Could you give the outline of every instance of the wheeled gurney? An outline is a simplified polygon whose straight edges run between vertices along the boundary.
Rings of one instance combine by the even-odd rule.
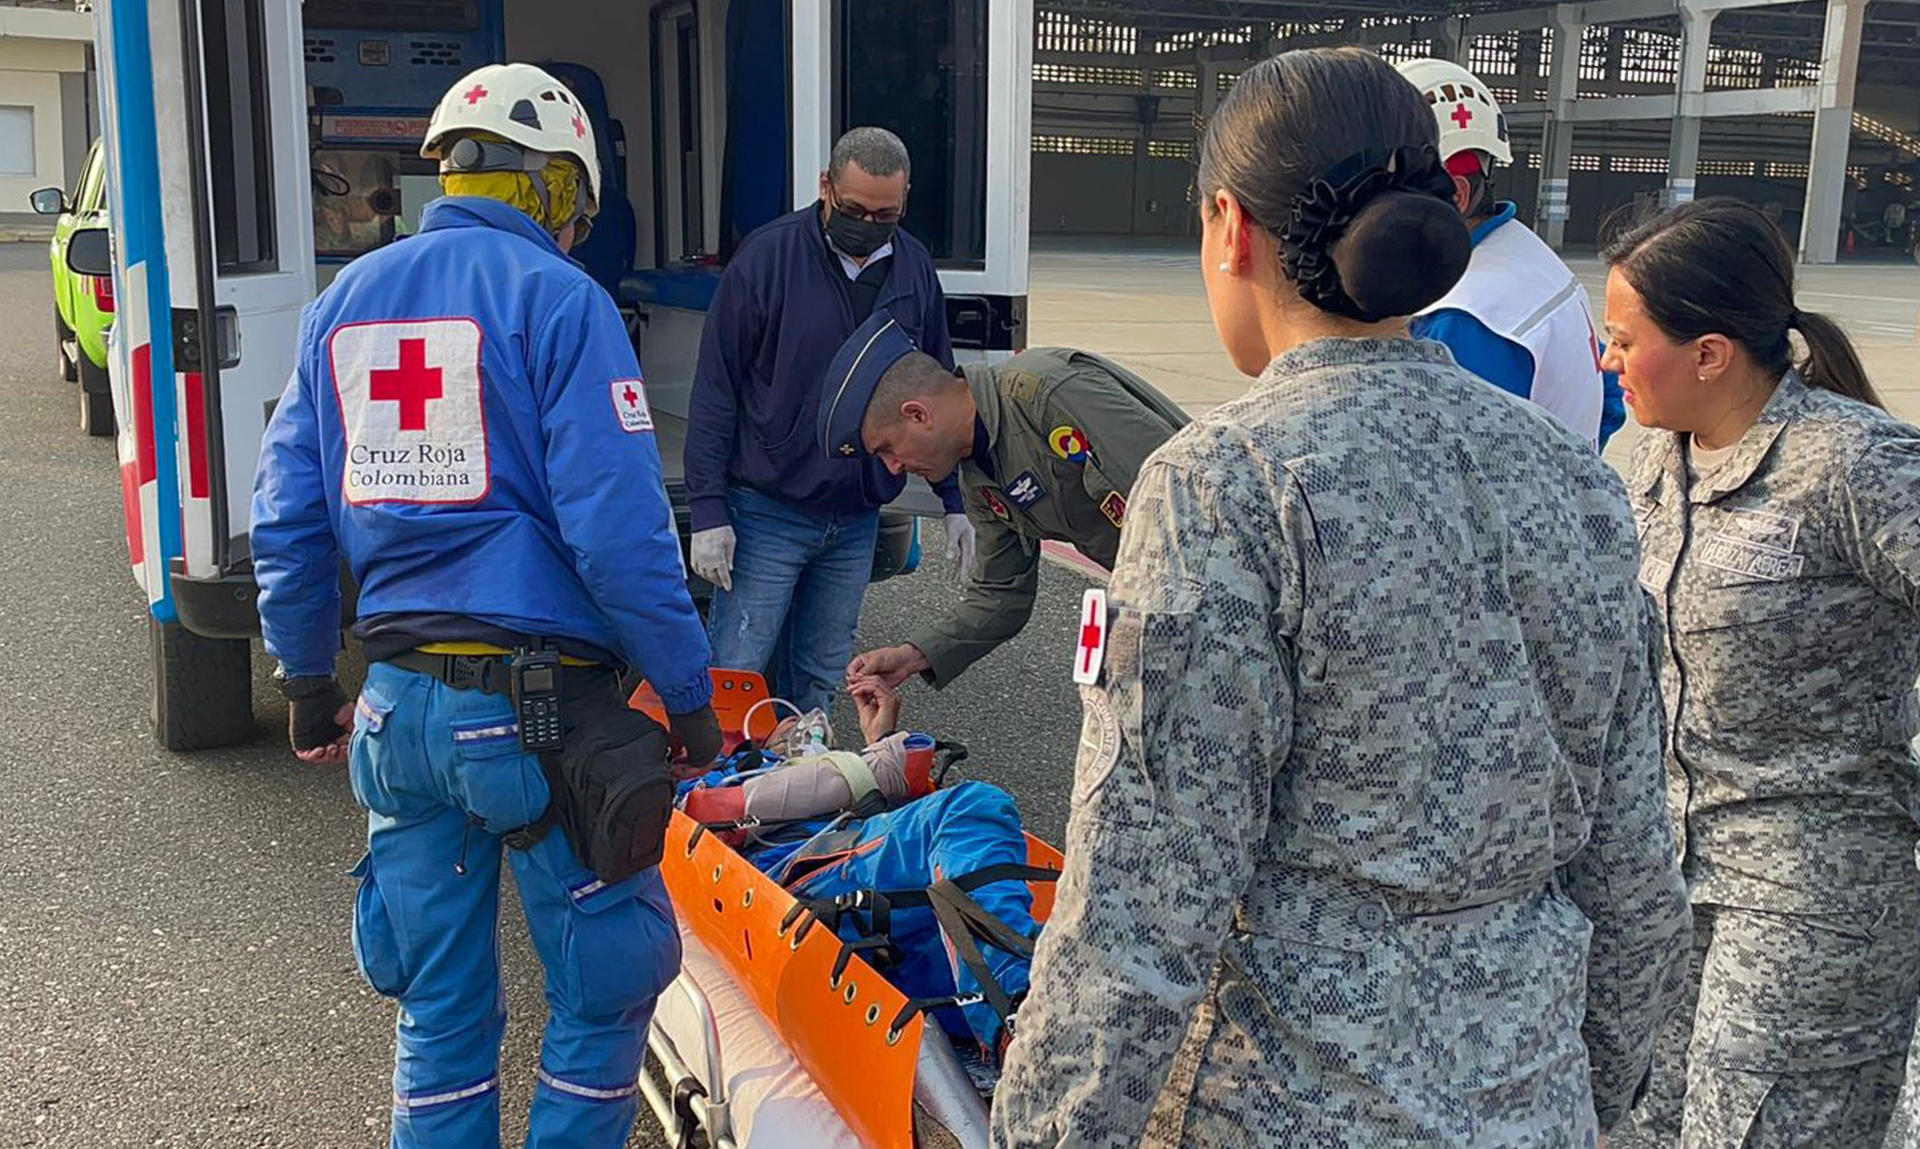
[[[680,922],[684,948],[683,971],[659,1002],[649,1033],[650,1065],[640,1084],[645,1097],[673,1144],[690,1145],[700,1137],[720,1149],[832,1149],[871,1146],[886,1149],[970,1149],[987,1145],[987,1105],[945,1031],[804,905],[714,833],[677,811],[668,830],[661,870]],[[716,710],[731,742],[746,736],[746,712],[766,694],[757,676],[717,672]],[[1027,865],[1057,872],[1062,855],[1028,835]],[[1052,882],[1032,881],[1033,919],[1044,923],[1054,903]],[[644,689],[634,704],[650,710]]]

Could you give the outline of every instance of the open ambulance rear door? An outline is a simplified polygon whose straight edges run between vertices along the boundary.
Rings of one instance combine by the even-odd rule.
[[[312,221],[299,10],[296,0],[113,0],[95,21],[120,310],[111,354],[130,565],[149,602],[156,734],[169,749],[196,749],[239,742],[254,732],[249,636],[258,631],[248,547],[249,495],[265,420],[292,371],[300,310],[313,291]]]

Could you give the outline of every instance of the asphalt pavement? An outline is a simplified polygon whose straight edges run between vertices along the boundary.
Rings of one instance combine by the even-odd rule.
[[[0,696],[7,710],[0,741],[0,1148],[352,1149],[386,1144],[394,1007],[361,984],[348,943],[353,865],[362,850],[363,823],[341,770],[304,768],[285,750],[285,712],[256,657],[254,738],[232,749],[181,756],[157,749],[149,731],[150,676],[144,603],[129,573],[111,440],[89,440],[77,430],[77,386],[60,381],[54,359],[45,246],[0,243],[0,358]],[[1049,565],[1031,625],[944,693],[909,684],[904,723],[971,747],[961,773],[1010,788],[1034,831],[1057,842],[1065,819],[1080,709],[1068,676],[1083,577]],[[523,1134],[544,1013],[539,969],[507,887],[502,952],[511,1015],[502,1063],[505,1142],[516,1145]],[[937,527],[930,529],[923,571],[872,588],[862,622],[862,647],[894,643],[954,594]],[[660,1146],[644,1112],[633,1146]],[[1623,1134],[1613,1149],[1653,1149]],[[856,728],[844,706],[837,723],[850,737]]]
[[[343,1149],[386,1144],[393,1007],[361,984],[348,946],[353,866],[362,849],[363,824],[341,770],[302,767],[285,748],[285,712],[256,657],[255,736],[242,747],[183,756],[158,750],[149,733],[150,669],[143,602],[128,570],[112,440],[89,440],[77,428],[77,385],[62,382],[55,370],[45,246],[0,246],[0,357],[0,694],[8,714],[0,729],[0,1116],[0,1146]],[[1067,678],[1081,578],[1050,568],[1028,632],[946,692],[908,687],[908,723],[969,744],[975,757],[962,771],[1012,787],[1042,833],[1057,837],[1064,817],[1080,710]],[[522,1137],[544,1011],[538,965],[516,912],[509,908],[502,951],[511,1013],[502,1069],[508,1145]],[[888,644],[953,594],[935,526],[924,571],[874,589],[863,622],[863,641]]]

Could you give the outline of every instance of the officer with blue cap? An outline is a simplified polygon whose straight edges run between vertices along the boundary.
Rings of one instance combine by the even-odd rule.
[[[1043,539],[1064,542],[1110,570],[1116,557],[1129,491],[1146,458],[1189,420],[1184,412],[1140,377],[1101,356],[1066,348],[1033,348],[994,365],[970,364],[952,372],[919,350],[898,326],[877,315],[840,349],[819,414],[820,447],[828,456],[886,477],[913,474],[935,483],[957,474],[967,514],[977,533],[977,558],[964,575],[962,599],[903,643],[858,655],[847,667],[850,683],[874,678],[894,687],[916,672],[940,688],[1023,629],[1032,613]]]

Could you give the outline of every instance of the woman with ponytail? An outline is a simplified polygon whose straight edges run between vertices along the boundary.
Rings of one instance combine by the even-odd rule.
[[[1149,458],[1132,491],[1111,585],[1088,602],[1074,667],[1086,708],[1058,906],[1042,939],[992,1121],[997,1146],[1590,1147],[1624,1112],[1646,1072],[1657,1027],[1680,994],[1689,920],[1664,803],[1652,629],[1637,586],[1633,521],[1619,480],[1555,418],[1459,369],[1443,346],[1409,339],[1406,317],[1445,294],[1470,255],[1424,99],[1377,56],[1346,49],[1289,52],[1243,72],[1213,119],[1201,153],[1202,267],[1217,328],[1232,361],[1258,380],[1244,397],[1198,418]]]
[[[1759,208],[1715,198],[1679,207],[1626,234],[1608,248],[1607,368],[1618,373],[1643,435],[1629,477],[1642,542],[1641,581],[1655,597],[1662,623],[1669,793],[1696,919],[1691,1000],[1664,1032],[1653,1086],[1634,1119],[1662,1145],[1715,1149],[1754,1145],[1879,1146],[1899,1092],[1920,988],[1920,885],[1915,874],[1917,771],[1906,745],[1914,732],[1913,690],[1920,653],[1920,431],[1884,413],[1848,339],[1831,320],[1796,307],[1792,250]]]

